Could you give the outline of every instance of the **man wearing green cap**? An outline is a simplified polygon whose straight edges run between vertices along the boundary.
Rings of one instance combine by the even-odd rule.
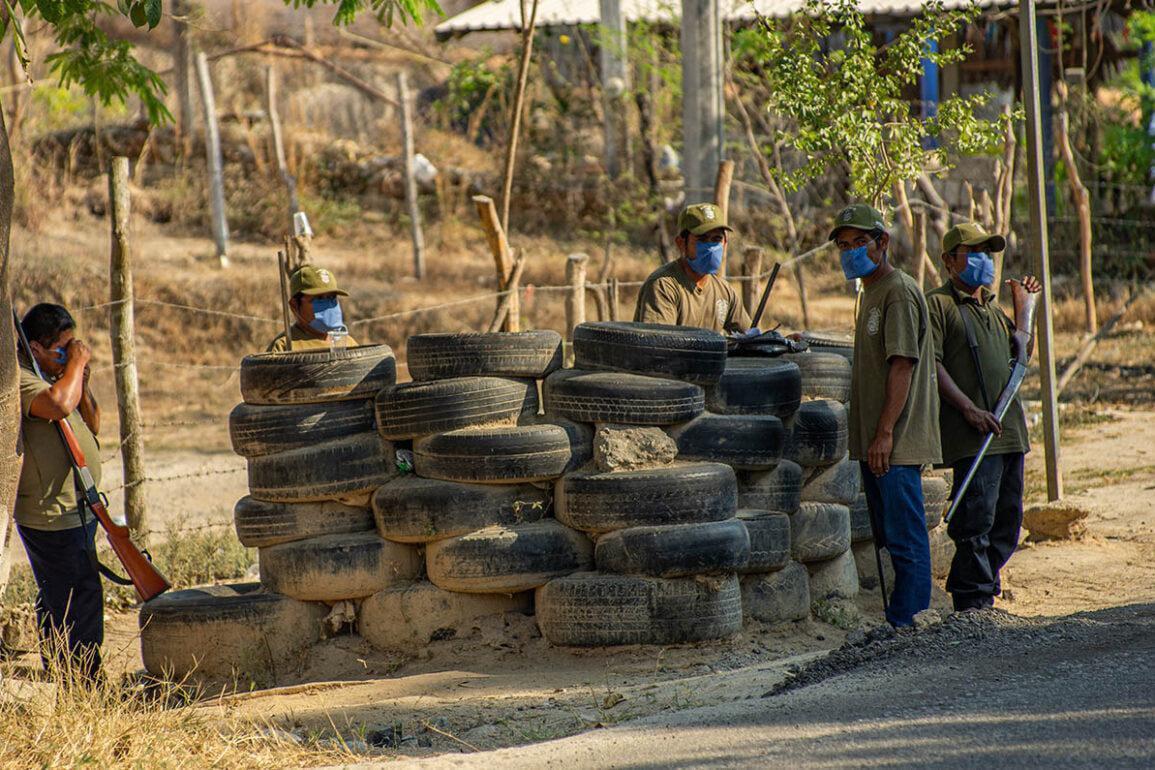
[[[896,627],[911,626],[915,615],[929,606],[931,590],[930,555],[921,482],[921,465],[942,461],[937,419],[939,408],[932,335],[926,301],[914,280],[889,262],[887,251],[890,241],[881,213],[869,205],[855,204],[840,211],[829,236],[839,249],[842,268],[847,280],[860,279],[863,287],[856,323],[849,416],[849,456],[859,462],[876,545],[887,548],[894,568],[895,584],[886,611],[887,620]]]
[[[347,346],[357,346],[356,341],[348,334],[338,296],[348,296],[347,292],[339,288],[335,276],[330,270],[306,264],[294,271],[290,278],[290,295],[289,306],[296,320],[290,329],[293,350],[306,350],[328,348],[338,338]],[[282,332],[276,336],[267,347],[266,352],[285,352],[289,346]]]
[[[745,332],[751,323],[735,290],[718,275],[725,262],[729,228],[719,207],[709,203],[687,205],[678,218],[679,234],[675,241],[682,258],[658,268],[648,277],[639,293],[634,318],[638,322],[699,327],[719,332]]]
[[[941,406],[939,418],[945,464],[953,468],[956,482],[965,477],[988,432],[996,435],[947,530],[957,548],[946,583],[956,611],[991,607],[1001,588],[999,573],[1017,546],[1022,520],[1024,454],[1030,449],[1022,404],[1016,398],[1000,423],[992,412],[1012,373],[1008,363],[1015,353],[1016,325],[999,306],[995,295],[988,287],[994,280],[994,262],[990,255],[1005,250],[1005,237],[988,233],[977,223],[962,223],[944,234],[942,259],[948,275],[944,285],[927,293]],[[1042,289],[1036,278],[1027,275],[1022,281],[1006,281],[1013,294],[1027,294]],[[1021,339],[1030,339],[1030,329],[1022,329]]]

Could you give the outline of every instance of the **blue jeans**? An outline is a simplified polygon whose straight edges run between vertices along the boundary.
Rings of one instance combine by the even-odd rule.
[[[860,462],[861,473],[876,545],[887,549],[893,565],[895,577],[886,618],[895,627],[912,626],[914,615],[929,607],[931,592],[931,562],[922,488],[920,467],[911,465],[893,466],[881,478],[873,473],[866,462]]]

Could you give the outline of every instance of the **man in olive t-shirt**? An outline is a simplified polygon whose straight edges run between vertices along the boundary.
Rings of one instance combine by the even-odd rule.
[[[290,276],[289,307],[296,321],[290,328],[290,338],[293,351],[326,349],[338,341],[345,347],[353,347],[358,343],[348,334],[339,297],[347,297],[348,293],[339,287],[332,271],[307,264],[298,269]],[[280,333],[267,345],[266,352],[286,352],[289,346],[284,333]]]
[[[942,402],[939,418],[945,463],[953,468],[956,484],[965,477],[988,432],[996,435],[947,529],[956,547],[946,585],[957,611],[990,607],[1001,590],[999,573],[1017,547],[1022,521],[1024,455],[1029,449],[1027,428],[1021,402],[1015,398],[1000,424],[992,411],[1010,377],[1010,360],[1017,340],[1030,340],[1029,328],[1016,336],[1016,324],[1003,311],[988,286],[994,279],[994,263],[990,253],[1005,250],[1005,238],[988,233],[976,223],[962,223],[944,234],[942,258],[948,277],[943,285],[927,293],[937,366],[938,386]],[[1007,281],[1013,292],[1037,292],[1042,288],[1036,279],[1028,275],[1021,281]]]
[[[20,322],[45,381],[36,375],[30,361],[21,355],[19,381],[24,455],[15,506],[15,520],[38,587],[36,607],[44,661],[58,653],[55,642],[66,638],[70,659],[86,677],[95,677],[101,665],[100,647],[103,640],[103,594],[100,576],[91,557],[97,523],[90,512],[82,522],[77,506],[76,483],[69,456],[53,421],[67,418],[95,481],[99,483],[102,469],[96,435],[99,431],[100,409],[88,386],[91,352],[86,344],[75,336],[75,322],[64,307],[47,303],[34,306]]]
[[[682,258],[658,268],[648,277],[639,293],[634,318],[636,322],[697,327],[718,332],[746,332],[751,324],[735,289],[718,275],[725,261],[729,227],[720,208],[712,203],[687,205],[678,218],[679,235],[675,241]]]
[[[881,213],[866,204],[856,204],[841,210],[829,235],[839,250],[846,280],[860,279],[864,288],[856,321],[849,418],[849,454],[859,461],[876,544],[887,548],[895,571],[895,583],[887,609],[887,620],[896,627],[913,625],[913,616],[929,606],[931,587],[930,556],[921,483],[921,465],[942,461],[937,422],[939,402],[935,375],[932,338],[925,299],[910,276],[892,266],[887,256],[889,238]]]

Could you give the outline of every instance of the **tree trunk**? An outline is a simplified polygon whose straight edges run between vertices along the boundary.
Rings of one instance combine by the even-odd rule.
[[[0,423],[10,427],[21,424],[18,403],[16,348],[9,283],[9,247],[14,195],[14,171],[4,111],[0,108]],[[10,429],[0,432],[0,540],[6,539],[12,531],[10,524],[22,459],[17,453],[18,430]],[[9,565],[7,561],[11,550],[5,542],[0,542],[0,597],[6,585]]]
[[[1079,222],[1080,271],[1085,307],[1085,333],[1092,336],[1096,334],[1098,325],[1092,270],[1092,223],[1090,197],[1088,191],[1081,178],[1070,143],[1069,112],[1067,108],[1067,88],[1065,83],[1059,82],[1057,88],[1060,98],[1058,129],[1059,150],[1067,171],[1067,177],[1073,200],[1077,210]]]

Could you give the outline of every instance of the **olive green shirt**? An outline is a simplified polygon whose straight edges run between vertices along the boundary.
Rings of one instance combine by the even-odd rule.
[[[935,357],[962,391],[980,408],[991,411],[1010,378],[1011,342],[1015,325],[998,304],[994,294],[983,287],[980,301],[961,292],[948,280],[944,285],[926,293],[934,342]],[[985,436],[974,429],[954,406],[943,399],[939,415],[944,462],[950,464],[977,455]],[[1003,432],[993,440],[988,452],[991,455],[1029,452],[1029,441],[1024,412],[1020,400],[1015,397],[1002,421]],[[975,336],[989,403],[983,395],[962,317],[963,312],[968,314]]]
[[[699,286],[688,276],[681,263],[682,259],[660,266],[647,278],[639,293],[634,318],[636,322],[697,327],[718,332],[745,331],[750,327],[750,320],[736,291],[723,279],[716,275],[708,275],[703,285]]]
[[[882,413],[891,358],[902,357],[915,360],[908,397],[893,431],[892,465],[917,465],[942,462],[938,424],[939,404],[933,342],[926,300],[913,279],[901,270],[895,271],[866,288],[862,294],[856,322],[849,416],[849,452],[852,459],[865,461]]]
[[[30,409],[35,398],[50,387],[49,383],[41,379],[22,360],[19,372],[22,441],[24,453],[15,506],[15,520],[18,525],[34,530],[57,531],[79,527],[81,522],[77,510],[74,475],[68,454],[56,427],[52,421],[31,416]],[[101,461],[98,442],[78,411],[74,410],[67,418],[94,479],[98,485],[101,478]]]
[[[293,324],[290,328],[290,332],[294,351],[326,349],[330,347],[329,341],[325,338],[316,338],[297,324]],[[266,352],[286,352],[288,348],[284,333],[280,333],[272,340],[266,348]],[[345,341],[345,347],[353,347],[359,345],[350,334]]]

